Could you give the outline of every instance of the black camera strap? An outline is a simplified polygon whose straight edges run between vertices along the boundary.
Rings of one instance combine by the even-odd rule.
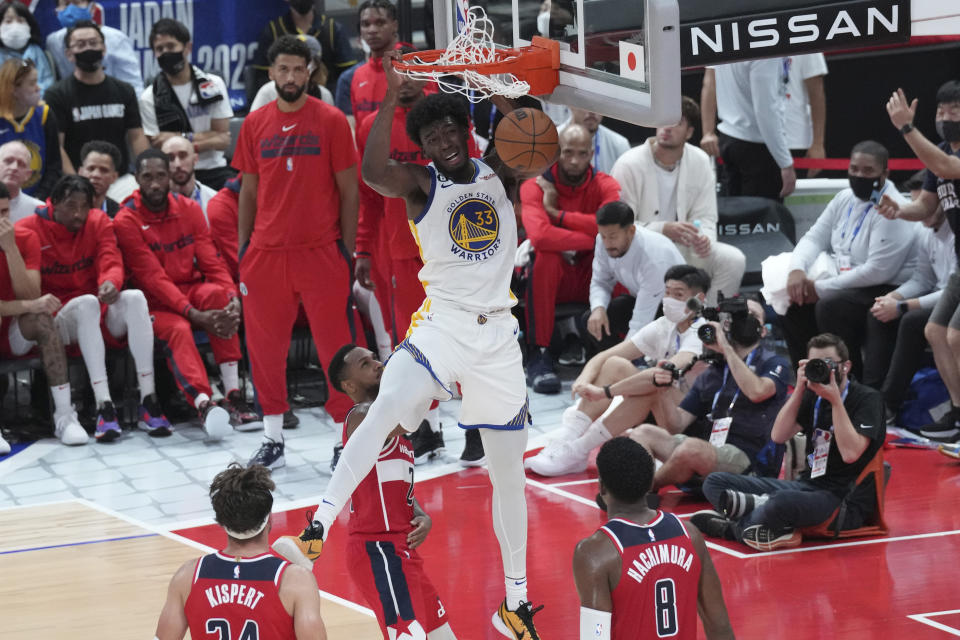
[[[728,376],[730,372],[729,364],[725,364],[724,367],[723,377],[721,386],[715,394],[713,400],[711,407],[710,416],[715,419],[714,411],[720,396],[726,387]],[[761,348],[757,347],[749,353],[745,361],[746,365],[750,368],[760,349]],[[739,385],[737,388],[728,407],[727,416],[731,414],[733,408],[740,394]]]

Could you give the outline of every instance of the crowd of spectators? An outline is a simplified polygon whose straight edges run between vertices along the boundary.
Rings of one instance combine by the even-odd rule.
[[[758,547],[794,544],[797,528],[817,523],[795,518],[800,492],[815,517],[826,517],[876,452],[877,437],[895,420],[928,343],[951,399],[951,409],[920,433],[947,445],[960,439],[960,277],[956,273],[960,219],[960,82],[946,82],[936,95],[938,146],[915,128],[916,102],[894,93],[886,111],[927,169],[902,190],[889,179],[888,150],[868,139],[850,149],[849,188],[841,189],[795,246],[783,283],[787,303],[775,311],[740,291],[747,261],[741,250],[718,240],[718,194],[782,200],[796,188],[795,156],[824,157],[826,63],[820,55],[742,62],[707,69],[699,103],[684,96],[680,120],[634,147],[589,110],[562,110],[558,161],[541,175],[509,186],[522,227],[515,268],[529,385],[535,393],[556,394],[563,388],[559,366],[584,366],[572,387],[575,399],[550,445],[527,463],[537,474],[560,475],[585,469],[589,453],[614,435],[627,432],[661,462],[653,489],[675,484],[699,486],[719,511],[701,518],[707,531]],[[264,425],[264,443],[252,459],[274,468],[283,464],[286,347],[279,348],[295,322],[309,322],[322,365],[365,327],[381,356],[397,344],[424,298],[417,274],[422,263],[401,202],[380,197],[358,178],[358,161],[385,92],[384,52],[403,47],[395,5],[387,0],[365,0],[355,15],[362,53],[351,47],[349,28],[316,11],[312,0],[290,0],[290,9],[263,28],[247,89],[251,105],[237,141],[232,139],[230,98],[223,79],[193,63],[193,37],[186,25],[167,17],[154,23],[148,38],[160,72],[143,79],[129,39],[84,0],[60,3],[60,29],[45,36],[27,7],[19,2],[0,2],[0,180],[0,243],[7,271],[0,271],[1,358],[40,354],[53,398],[53,432],[66,444],[85,444],[87,432],[73,410],[65,354],[77,345],[97,401],[96,440],[112,441],[122,433],[103,362],[105,347],[129,347],[138,376],[140,427],[156,437],[172,430],[153,382],[155,344],[211,439]],[[434,86],[406,78],[395,109],[391,158],[426,161],[405,127],[406,114]],[[814,478],[787,487],[745,478],[777,476],[784,442],[805,430]],[[443,441],[435,404],[413,439],[418,464],[441,452]],[[476,105],[488,119],[469,141],[472,157],[492,155],[497,106]],[[240,341],[245,339],[260,406],[251,407],[239,372],[245,365]],[[826,358],[832,376],[812,383],[804,371],[809,358]],[[346,397],[331,388],[327,409],[339,425],[350,408]],[[219,379],[210,379],[194,338],[198,330],[213,353]],[[482,445],[472,431],[460,460],[467,465],[483,463]],[[770,332],[784,335],[786,352],[771,351]],[[702,309],[720,306],[720,322],[704,320]],[[558,317],[557,304],[575,304],[575,312]],[[699,147],[691,144],[697,125],[703,133]],[[297,269],[307,277],[276,279]]]

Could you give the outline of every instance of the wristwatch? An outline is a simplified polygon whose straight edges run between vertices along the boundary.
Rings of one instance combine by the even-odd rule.
[[[912,123],[908,123],[904,125],[899,129],[899,130],[902,135],[906,135],[915,129]]]
[[[908,301],[899,301],[897,307],[899,312],[901,316],[905,314],[909,310]]]

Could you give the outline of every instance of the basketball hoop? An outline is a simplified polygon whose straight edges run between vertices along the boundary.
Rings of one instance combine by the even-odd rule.
[[[494,26],[480,6],[469,8],[464,28],[450,43],[445,50],[438,49],[406,54],[392,64],[396,71],[413,78],[435,82],[445,92],[462,94],[474,103],[494,95],[515,98],[528,94],[539,95],[550,94],[557,85],[560,62],[558,42],[535,35],[530,45],[518,49],[508,48],[498,49],[493,40]],[[463,80],[462,84],[444,78],[455,75]]]

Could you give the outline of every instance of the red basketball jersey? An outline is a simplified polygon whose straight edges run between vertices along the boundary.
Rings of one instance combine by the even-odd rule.
[[[620,579],[612,594],[612,640],[630,640],[644,638],[671,638],[679,640],[697,640],[697,600],[701,564],[688,533],[677,516],[659,511],[657,517],[643,526],[620,518],[607,522],[601,529],[613,542],[621,554],[622,567]]]
[[[218,640],[241,638],[283,640],[296,640],[292,616],[284,608],[279,596],[279,585],[288,562],[269,553],[252,558],[231,558],[221,552],[207,555],[198,560],[192,586],[185,605],[185,612],[193,640]]]
[[[407,534],[412,528],[410,522],[413,517],[413,478],[414,460],[412,444],[405,437],[397,436],[388,441],[381,450],[375,466],[359,484],[351,497],[351,514],[349,525],[349,534],[381,537],[386,534]]]

